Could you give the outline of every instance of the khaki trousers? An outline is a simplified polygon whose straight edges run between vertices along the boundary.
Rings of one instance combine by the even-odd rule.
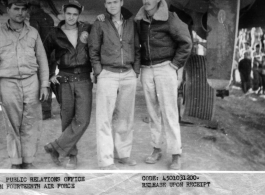
[[[135,104],[135,99],[136,87],[137,81],[135,72],[132,69],[126,72],[118,73],[111,72],[103,69],[98,78],[96,97],[96,118],[97,140],[97,147],[98,163],[100,167],[108,166],[114,163],[114,146],[116,151],[119,158],[123,158],[130,157],[132,147],[133,135],[134,110]]]
[[[0,93],[2,101],[3,114],[5,121],[5,125],[7,132],[7,150],[12,164],[33,163],[37,149],[38,141],[39,140],[42,118],[41,108],[41,104],[39,100],[39,83],[38,78],[36,74],[28,78],[19,80],[19,79],[0,78]]]
[[[157,148],[161,148],[162,140],[163,136],[162,131],[164,131],[166,136],[167,146],[167,152],[171,154],[182,154],[181,144],[181,140],[179,120],[177,99],[178,93],[178,85],[177,74],[175,69],[171,67],[170,62],[163,63],[151,66],[142,66],[141,73],[141,80],[146,101],[148,111],[151,121],[149,124],[151,131],[152,146]]]

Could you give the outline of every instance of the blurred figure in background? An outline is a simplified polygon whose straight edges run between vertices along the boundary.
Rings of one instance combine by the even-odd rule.
[[[239,62],[238,69],[240,73],[241,83],[242,90],[244,93],[248,93],[247,92],[250,88],[251,84],[250,83],[251,65],[251,61],[250,52],[245,52],[244,55],[244,59],[243,59]]]
[[[54,25],[54,21],[50,15],[44,12],[45,11],[41,8],[40,1],[41,0],[31,0],[29,1],[30,11],[30,19],[29,21],[31,26],[32,26],[37,29],[43,42],[44,42],[51,29]],[[49,97],[47,101],[42,102],[42,112],[43,120],[45,120],[51,118],[52,94],[50,89]],[[49,59],[48,59],[49,61],[51,60]]]

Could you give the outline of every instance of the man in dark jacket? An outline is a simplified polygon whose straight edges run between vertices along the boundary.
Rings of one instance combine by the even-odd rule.
[[[63,132],[59,138],[45,146],[45,150],[50,154],[54,162],[60,166],[59,155],[63,157],[68,156],[70,157],[69,161],[66,165],[66,168],[71,169],[75,169],[77,165],[77,153],[78,153],[76,145],[79,140],[87,128],[90,122],[91,109],[92,103],[92,83],[90,78],[91,66],[89,57],[88,44],[90,28],[90,25],[79,22],[78,21],[79,16],[83,8],[77,0],[70,0],[68,4],[64,5],[64,14],[65,20],[59,23],[58,27],[53,28],[44,43],[46,47],[48,57],[55,49],[55,57],[58,62],[59,74],[56,76],[54,72],[50,72],[52,76],[50,80],[53,83],[60,83],[59,94],[61,108],[62,130]]]
[[[191,40],[187,25],[180,20],[176,14],[168,11],[168,7],[165,0],[143,0],[143,6],[136,16],[137,26],[140,33],[141,51],[141,65],[142,63],[141,80],[146,100],[148,111],[151,119],[150,123],[152,138],[152,145],[154,149],[152,154],[146,158],[145,162],[151,164],[156,163],[162,156],[161,148],[162,142],[162,128],[166,132],[167,150],[172,156],[172,164],[170,165],[170,169],[180,169],[180,156],[182,152],[180,131],[177,101],[178,78],[177,73],[184,65],[190,54],[192,46]]]
[[[135,161],[129,158],[131,153],[133,137],[133,127],[136,87],[138,74],[140,73],[140,53],[139,40],[135,24],[131,15],[121,14],[121,7],[123,4],[123,0],[105,0],[105,6],[108,12],[104,22],[96,21],[93,26],[91,32],[91,41],[90,54],[94,72],[97,77],[97,104],[96,109],[97,147],[98,163],[101,169],[116,169],[114,162],[114,148],[117,152],[117,156],[120,163],[126,164],[131,166],[136,165]],[[113,112],[116,119],[113,124],[113,135],[112,132],[112,120]]]
[[[30,9],[30,19],[29,21],[31,26],[32,26],[37,29],[43,42],[44,42],[48,35],[52,27],[54,27],[54,22],[52,18],[49,14],[45,13],[43,9],[41,8],[39,0],[31,0],[29,1]],[[42,103],[42,110],[43,120],[45,120],[51,118],[51,109],[52,99],[52,95],[51,91],[50,91],[48,100],[43,102]]]

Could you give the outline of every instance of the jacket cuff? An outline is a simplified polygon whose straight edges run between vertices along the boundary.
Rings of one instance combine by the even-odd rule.
[[[176,70],[180,69],[179,68],[179,67],[171,62],[170,61],[170,66]]]
[[[133,66],[133,70],[134,70],[136,74],[140,74],[140,65],[135,65]]]
[[[48,87],[50,87],[49,82],[47,81],[43,81],[41,85],[41,88]]]

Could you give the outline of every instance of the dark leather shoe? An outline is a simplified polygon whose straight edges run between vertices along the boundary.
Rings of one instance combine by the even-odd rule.
[[[118,161],[119,163],[130,166],[134,166],[138,164],[137,163],[136,161],[129,158],[120,158]]]
[[[23,163],[21,166],[22,169],[36,169],[36,167],[31,163]]]
[[[47,153],[49,153],[53,161],[56,165],[61,166],[61,162],[59,160],[59,154],[54,148],[51,143],[49,143],[45,145],[44,148]]]
[[[180,160],[181,156],[179,155],[173,155],[172,158],[172,162],[169,168],[171,169],[169,170],[180,170],[181,168],[181,158]]]
[[[71,170],[72,170],[76,169],[77,165],[77,156],[75,155],[70,155],[68,163],[67,163],[65,168]]]
[[[11,169],[21,169],[21,165],[19,164],[12,164],[11,167]]]

